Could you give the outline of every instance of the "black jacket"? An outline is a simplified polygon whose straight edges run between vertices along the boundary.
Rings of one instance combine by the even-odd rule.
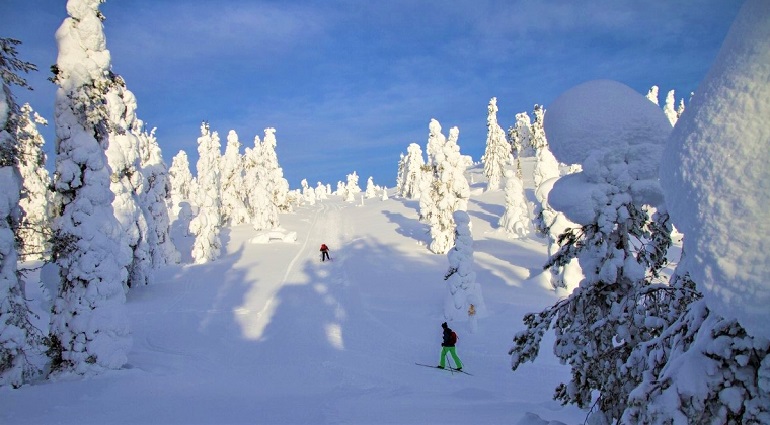
[[[445,347],[454,347],[455,345],[453,341],[452,340],[452,330],[448,327],[443,330],[443,341],[442,346]]]

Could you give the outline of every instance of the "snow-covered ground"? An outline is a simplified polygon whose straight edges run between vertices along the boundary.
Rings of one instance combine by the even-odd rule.
[[[525,313],[538,311],[558,299],[541,270],[546,258],[545,240],[533,235],[521,240],[509,239],[496,225],[505,208],[503,191],[485,192],[479,167],[470,170],[473,194],[468,208],[472,223],[477,279],[481,286],[490,316],[479,321],[477,333],[470,333],[468,323],[449,323],[459,334],[458,353],[471,376],[418,366],[414,363],[437,364],[439,360],[448,257],[430,253],[428,227],[417,220],[418,201],[395,198],[347,202],[336,196],[281,216],[282,230],[298,233],[296,242],[252,243],[257,233],[248,224],[222,230],[223,256],[209,264],[191,265],[189,238],[176,241],[186,264],[163,269],[153,285],[131,289],[127,301],[134,341],[126,368],[89,379],[49,381],[16,389],[0,389],[0,424],[375,424],[583,424],[586,413],[570,406],[564,407],[550,398],[557,383],[568,378],[569,368],[558,364],[551,352],[553,337],[548,335],[537,360],[512,373],[507,352]],[[321,243],[329,245],[333,261],[321,263],[318,249]],[[526,183],[528,197],[534,201],[531,178]],[[525,176],[532,176],[532,161],[525,162]]]

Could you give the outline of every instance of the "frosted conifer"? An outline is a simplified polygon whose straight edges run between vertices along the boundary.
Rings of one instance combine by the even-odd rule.
[[[170,198],[171,184],[169,180],[169,173],[155,136],[155,127],[150,132],[144,131],[144,123],[138,119],[133,131],[139,139],[140,164],[144,181],[140,195],[140,201],[148,226],[147,240],[153,270],[168,264],[175,264],[180,262],[180,255],[171,239],[171,222],[168,204]]]
[[[243,170],[243,158],[240,153],[241,144],[235,131],[231,130],[228,134],[227,139],[227,143],[221,164],[222,219],[224,223],[228,223],[232,225],[237,225],[246,222],[249,218],[247,208],[245,204],[245,192]]]
[[[659,88],[657,85],[653,85],[649,90],[646,96],[646,98],[652,102],[656,105],[659,105]]]
[[[497,99],[493,97],[490,101],[488,107],[487,128],[488,128],[485,152],[481,159],[484,165],[484,175],[488,180],[487,190],[498,190],[503,176],[504,178],[505,169],[511,149],[510,145],[506,139],[505,133],[498,123],[497,118]]]
[[[411,143],[407,149],[407,154],[404,158],[404,172],[402,185],[397,187],[397,191],[402,197],[410,199],[415,199],[420,197],[420,188],[423,177],[423,167],[425,164],[420,146],[415,143]]]
[[[58,86],[55,105],[56,143],[56,169],[54,180],[59,215],[54,221],[52,251],[61,279],[60,288],[52,309],[49,348],[53,372],[70,372],[80,374],[96,373],[108,369],[118,369],[126,363],[131,344],[128,318],[126,314],[124,286],[128,277],[128,267],[132,259],[131,252],[114,242],[121,239],[122,229],[114,214],[112,203],[115,195],[110,191],[110,172],[105,151],[109,142],[110,121],[106,101],[107,93],[114,81],[110,72],[110,58],[102,28],[102,16],[98,8],[101,0],[69,0],[66,7],[70,17],[66,18],[56,33],[59,51],[54,78]]]
[[[20,44],[17,40],[0,38],[0,185],[3,189],[0,193],[0,387],[9,386],[17,388],[29,381],[41,372],[35,368],[35,354],[42,352],[43,336],[31,322],[32,315],[27,306],[24,296],[23,283],[19,278],[17,267],[18,254],[16,238],[22,213],[19,202],[22,185],[17,160],[19,152],[25,152],[19,146],[18,134],[23,134],[28,124],[24,123],[24,116],[28,117],[28,111],[24,112],[20,111],[11,92],[10,85],[15,84],[26,88],[26,81],[15,73],[18,71],[27,72],[35,69],[34,65],[17,59],[15,45]]]
[[[41,260],[49,257],[50,251],[48,240],[51,236],[51,211],[52,193],[49,188],[51,181],[46,165],[46,156],[43,150],[44,141],[42,135],[38,132],[36,123],[46,125],[47,121],[35,113],[29,105],[25,104],[21,107],[16,132],[16,137],[18,144],[19,158],[18,162],[22,180],[22,191],[24,195],[19,201],[19,205],[24,213],[19,226],[19,235],[22,242],[22,248],[20,254],[21,260]]]
[[[367,183],[365,193],[366,198],[373,198],[377,196],[376,191],[377,187],[375,185],[373,181],[373,177],[370,176],[367,180]]]
[[[173,157],[171,167],[169,168],[168,175],[170,186],[170,192],[169,197],[171,217],[177,217],[179,213],[180,203],[184,201],[192,201],[191,191],[193,183],[193,177],[190,171],[190,165],[186,152],[180,150],[177,155]]]
[[[219,234],[221,225],[220,180],[220,140],[217,132],[211,132],[208,123],[201,124],[201,135],[198,139],[198,147],[199,159],[197,163],[197,169],[198,189],[195,195],[198,208],[198,215],[190,222],[189,231],[196,236],[192,251],[192,257],[196,263],[200,264],[216,260],[220,256],[221,242]]]
[[[675,90],[671,90],[667,93],[665,104],[663,110],[665,114],[672,126],[674,126],[678,119],[678,115],[675,106]]]
[[[523,183],[519,177],[511,170],[506,170],[505,175],[506,179],[505,192],[505,202],[506,206],[505,211],[499,222],[499,226],[504,229],[507,233],[517,238],[522,238],[528,236],[531,221],[529,217],[527,202],[524,191]]]
[[[268,191],[272,194],[273,202],[279,211],[288,212],[293,209],[289,201],[288,195],[289,191],[289,184],[283,175],[283,171],[279,164],[276,151],[277,141],[275,135],[276,130],[273,128],[265,128],[261,152],[263,158],[263,162],[268,179]]]
[[[480,284],[476,281],[476,274],[474,270],[473,251],[473,239],[470,226],[470,218],[467,212],[463,210],[453,212],[453,220],[455,227],[454,247],[447,252],[449,268],[444,277],[448,285],[448,293],[445,301],[444,314],[447,321],[471,321],[471,331],[476,331],[476,319],[486,317],[487,311]]]
[[[434,173],[434,177],[429,193],[433,212],[429,216],[430,230],[432,241],[429,249],[436,254],[444,254],[454,245],[455,228],[453,213],[459,210],[466,210],[470,192],[470,187],[464,175],[465,167],[457,141],[459,137],[459,130],[456,126],[450,129],[449,137],[441,150],[437,151],[435,156],[436,166]]]
[[[245,175],[244,179],[247,187],[247,200],[246,204],[249,209],[249,213],[252,226],[257,230],[272,229],[278,227],[279,223],[279,211],[272,194],[269,188],[272,183],[270,165],[265,163],[271,160],[261,153],[265,147],[257,136],[255,136],[253,149],[247,148],[244,155],[244,171]]]
[[[137,122],[136,113],[137,106],[135,96],[127,88],[124,80],[118,76],[113,76],[113,81],[107,93],[106,101],[109,117],[108,135],[109,141],[106,151],[109,167],[112,173],[110,187],[115,196],[113,200],[113,210],[122,228],[120,243],[126,245],[132,254],[132,260],[129,266],[129,275],[126,283],[127,287],[146,285],[150,280],[152,265],[147,241],[148,223],[141,206],[139,197],[144,181],[140,164],[139,139],[132,131]]]
[[[560,248],[545,267],[564,266],[574,258],[578,259],[585,275],[578,288],[554,305],[540,312],[526,315],[524,321],[527,329],[516,334],[511,354],[513,368],[536,357],[544,332],[553,326],[556,336],[553,353],[571,368],[571,380],[556,387],[555,399],[584,408],[593,407],[591,423],[611,423],[619,419],[625,409],[629,394],[639,382],[630,371],[621,367],[636,348],[653,338],[660,330],[659,312],[665,301],[659,295],[665,291],[654,284],[666,262],[665,254],[671,243],[671,226],[663,208],[655,212],[644,205],[661,206],[662,198],[657,172],[662,145],[671,129],[665,115],[646,99],[628,87],[616,82],[603,80],[579,85],[559,97],[549,108],[549,136],[554,155],[563,157],[567,162],[583,164],[583,172],[565,176],[557,180],[548,197],[549,203],[581,226],[564,233],[560,238]],[[587,204],[585,198],[568,196],[577,189],[593,194]]]
[[[543,124],[546,110],[541,105],[535,104],[533,111],[533,121],[531,127],[531,145],[537,155],[539,150],[549,145],[548,144]]]
[[[529,116],[525,111],[516,115],[516,124],[508,130],[508,139],[511,146],[511,150],[515,163],[515,167],[516,173],[519,178],[523,178],[520,159],[531,146],[532,142],[531,123]]]

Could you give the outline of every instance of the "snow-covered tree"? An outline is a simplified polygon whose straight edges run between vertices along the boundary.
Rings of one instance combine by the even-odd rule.
[[[367,183],[365,191],[366,198],[373,198],[377,196],[376,192],[377,188],[373,181],[373,177],[370,176],[367,180]]]
[[[0,186],[4,190],[0,190],[0,387],[9,386],[17,388],[29,381],[40,373],[35,364],[35,353],[41,352],[43,336],[31,322],[32,314],[27,306],[24,296],[23,284],[19,277],[17,270],[18,253],[16,240],[22,214],[19,203],[22,186],[17,159],[20,152],[18,136],[20,128],[27,127],[22,118],[29,113],[20,111],[11,92],[10,86],[14,84],[28,88],[26,81],[16,72],[27,72],[36,69],[33,64],[18,60],[15,46],[21,43],[17,40],[4,38],[0,38]]]
[[[388,199],[388,190],[386,186],[385,185],[382,189],[381,200],[385,201],[386,200]]]
[[[243,158],[240,153],[241,144],[235,131],[231,130],[228,134],[225,152],[222,158],[221,165],[222,218],[224,222],[233,225],[244,223],[249,220],[248,210],[245,204],[246,197],[245,192],[243,170]]]
[[[659,88],[657,85],[653,85],[649,90],[646,96],[646,98],[652,102],[656,105],[659,105]]]
[[[535,104],[533,110],[533,121],[531,127],[531,145],[536,154],[543,148],[548,146],[546,135],[543,123],[546,110],[541,105]]]
[[[487,311],[480,284],[476,281],[476,274],[474,270],[473,251],[473,239],[470,226],[470,218],[467,212],[463,210],[453,212],[453,220],[456,225],[455,230],[454,247],[448,251],[447,255],[449,264],[449,268],[444,277],[448,285],[448,294],[445,301],[444,314],[447,321],[469,321],[471,331],[475,331],[477,324],[476,320],[487,316]]]
[[[162,157],[162,153],[155,136],[155,128],[147,132],[144,128],[144,123],[138,119],[132,132],[139,138],[140,165],[144,181],[140,195],[140,201],[148,226],[147,241],[149,248],[152,268],[157,269],[167,264],[180,263],[180,255],[173,243],[171,236],[171,222],[168,204],[170,198],[171,186],[168,169]]]
[[[696,287],[703,295],[703,300],[678,303],[685,312],[658,337],[637,350],[624,367],[640,370],[641,382],[631,394],[622,423],[695,423],[748,424],[770,423],[770,311],[767,306],[770,301],[770,248],[767,237],[770,225],[766,217],[770,204],[767,191],[770,131],[765,119],[770,113],[770,70],[767,65],[770,61],[770,4],[760,0],[749,0],[741,8],[714,63],[698,89],[698,94],[675,127],[663,155],[660,178],[673,222],[684,234],[684,256],[676,269],[678,280],[691,283],[686,294],[695,293]]]
[[[674,126],[678,120],[678,116],[675,105],[675,90],[671,90],[667,93],[665,104],[663,110],[665,114],[672,126]]]
[[[310,205],[315,205],[316,199],[316,194],[314,189],[308,185],[307,179],[304,179],[301,181],[302,199]]]
[[[110,132],[110,112],[106,103],[108,91],[116,82],[110,71],[110,61],[102,26],[102,16],[98,8],[101,0],[69,0],[67,6],[68,16],[57,31],[58,56],[53,79],[58,85],[55,104],[56,144],[56,170],[54,176],[58,215],[53,223],[52,256],[59,270],[59,291],[52,308],[49,347],[53,372],[87,374],[123,367],[132,343],[125,308],[124,286],[128,278],[128,267],[132,260],[131,251],[114,242],[121,240],[122,227],[115,217],[113,205],[114,194],[110,191],[111,174],[106,153]]]
[[[359,181],[359,177],[355,171],[354,171],[346,176],[346,183],[344,187],[344,199],[349,202],[355,202],[355,194],[361,193],[361,189],[358,183]]]
[[[549,229],[557,219],[558,212],[554,211],[550,206],[547,198],[550,191],[551,185],[544,187],[545,183],[552,179],[558,178],[560,174],[559,166],[558,162],[550,151],[547,145],[537,151],[536,156],[536,162],[533,174],[533,178],[535,185],[535,194],[538,202],[535,204],[534,219],[534,225],[538,232],[549,237],[549,244],[556,244],[556,238],[552,237],[552,229]],[[549,255],[555,254],[555,248]]]
[[[248,208],[252,226],[257,230],[272,229],[279,226],[279,210],[269,186],[273,184],[272,175],[276,170],[269,168],[273,166],[265,162],[273,160],[262,154],[265,145],[260,141],[259,136],[255,136],[253,148],[246,148],[244,156],[244,179],[247,190],[247,200],[246,204]]]
[[[497,118],[497,99],[493,96],[488,105],[487,129],[488,128],[485,152],[481,159],[484,166],[484,175],[488,180],[487,190],[498,190],[503,176],[504,178],[505,169],[510,155],[511,147],[506,138],[506,134],[498,123]]]
[[[519,178],[523,178],[520,158],[524,155],[525,151],[531,148],[532,143],[531,122],[529,116],[526,112],[516,114],[516,124],[508,130],[508,139],[511,146],[511,153],[513,156],[516,173]]]
[[[191,196],[193,184],[193,177],[190,168],[189,160],[186,152],[181,150],[173,157],[171,166],[168,172],[168,177],[170,184],[170,209],[171,217],[177,217],[179,212],[180,202],[193,200]]]
[[[189,230],[196,238],[192,250],[192,257],[197,264],[204,263],[216,260],[220,256],[221,242],[219,234],[222,223],[221,215],[220,158],[220,140],[217,132],[211,132],[208,123],[203,122],[201,126],[201,135],[198,139],[198,147],[199,159],[197,163],[197,178],[198,184],[195,196],[198,207],[198,214],[190,223]]]
[[[436,161],[435,156],[442,150],[444,145],[446,142],[446,137],[441,132],[441,127],[438,121],[432,118],[429,124],[429,137],[426,146],[427,164],[434,165]]]
[[[553,354],[571,367],[571,379],[557,388],[554,397],[562,402],[575,404],[582,408],[594,407],[591,423],[611,423],[622,416],[629,395],[638,382],[633,374],[619,366],[626,362],[634,349],[655,337],[660,330],[660,298],[654,282],[666,262],[665,254],[671,243],[671,226],[663,209],[654,214],[644,205],[662,206],[662,194],[657,175],[662,145],[671,129],[665,115],[645,98],[622,84],[605,80],[581,84],[563,94],[551,105],[546,123],[551,147],[555,155],[566,162],[583,164],[583,171],[557,179],[548,197],[550,204],[580,226],[562,234],[560,250],[549,261],[545,267],[562,266],[577,257],[585,277],[569,296],[539,313],[526,315],[524,321],[527,329],[516,334],[511,352],[513,368],[536,357],[543,334],[553,325],[556,335]],[[569,195],[587,191],[591,194],[589,199]]]
[[[273,202],[280,212],[288,212],[292,210],[292,207],[288,197],[289,189],[289,184],[283,175],[283,171],[279,164],[276,151],[277,141],[275,135],[276,129],[267,127],[264,131],[264,136],[262,143],[261,154],[263,158],[262,162],[267,176],[267,188],[272,197]]]
[[[132,92],[127,89],[125,82],[121,77],[114,75],[106,97],[106,104],[109,116],[108,129],[109,140],[106,152],[111,175],[110,188],[114,194],[113,211],[122,228],[120,243],[128,246],[132,254],[132,260],[129,266],[129,275],[126,284],[129,287],[145,285],[149,283],[152,268],[149,247],[147,243],[148,225],[140,203],[139,196],[144,179],[140,166],[139,139],[132,131],[136,123],[136,99]]]
[[[403,176],[403,180],[401,185],[397,187],[397,193],[404,198],[414,199],[420,197],[420,188],[423,178],[423,167],[425,164],[420,146],[415,143],[411,143],[407,149],[407,154],[403,160],[404,165]]]
[[[420,220],[431,223],[436,212],[438,204],[438,190],[437,186],[438,164],[436,157],[443,149],[446,142],[446,138],[441,131],[442,129],[440,124],[436,119],[431,119],[429,126],[429,132],[426,150],[428,153],[428,162],[421,168],[423,175],[420,181],[420,207],[419,216]]]
[[[47,121],[34,112],[28,103],[21,107],[16,132],[16,138],[18,145],[19,159],[18,163],[22,180],[22,196],[18,203],[23,213],[18,233],[22,242],[20,256],[22,260],[40,260],[50,257],[48,240],[51,236],[51,214],[50,207],[52,200],[52,193],[49,188],[51,181],[46,165],[46,156],[43,151],[44,139],[37,129],[36,122],[47,126]]]
[[[315,189],[315,195],[317,199],[321,200],[328,199],[328,195],[329,193],[327,187],[324,185],[319,181]]]
[[[436,254],[444,254],[454,245],[455,227],[453,216],[454,211],[467,210],[467,204],[470,194],[470,187],[464,175],[465,167],[457,141],[459,137],[459,130],[456,126],[450,129],[449,137],[440,150],[436,150],[434,158],[435,164],[433,179],[429,187],[424,190],[421,199],[421,213],[423,209],[423,199],[427,197],[426,202],[427,220],[430,224],[430,230],[432,241],[429,249]],[[434,128],[440,135],[440,126]]]
[[[505,175],[506,179],[505,192],[505,202],[506,206],[505,211],[499,222],[499,226],[509,234],[517,238],[522,238],[528,235],[531,221],[528,208],[522,180],[512,170],[506,170]]]

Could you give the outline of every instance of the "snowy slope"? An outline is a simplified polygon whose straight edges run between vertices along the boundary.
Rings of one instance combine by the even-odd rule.
[[[541,273],[546,257],[545,241],[536,237],[514,241],[495,228],[504,210],[504,192],[482,192],[481,169],[474,169],[470,213],[475,251],[475,266],[490,316],[479,321],[477,333],[470,333],[467,323],[450,324],[459,334],[458,352],[471,376],[417,366],[413,363],[437,364],[440,351],[442,310],[447,288],[443,278],[448,263],[445,255],[430,254],[428,228],[417,221],[418,202],[396,198],[346,202],[336,196],[281,216],[282,229],[298,232],[297,242],[251,243],[256,233],[248,224],[222,230],[223,256],[209,264],[172,266],[163,270],[155,285],[130,290],[127,303],[134,339],[128,367],[90,380],[49,381],[15,390],[0,389],[0,424],[315,424],[356,423],[429,424],[433,423],[496,424],[583,423],[586,413],[550,400],[555,386],[568,377],[568,368],[559,365],[551,353],[549,336],[537,361],[511,373],[507,351],[525,313],[539,310],[557,300]],[[329,245],[333,261],[320,263],[318,248],[321,243]],[[183,253],[192,241],[177,241]],[[531,175],[532,163],[527,162],[524,175]],[[529,180],[526,194],[534,200]]]

